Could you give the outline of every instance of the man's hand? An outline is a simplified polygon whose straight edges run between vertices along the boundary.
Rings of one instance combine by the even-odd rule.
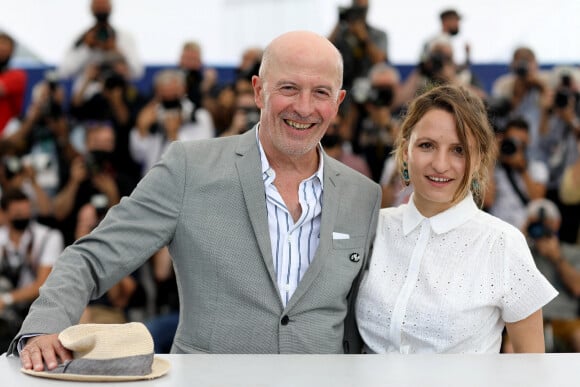
[[[48,370],[56,368],[60,361],[61,363],[68,360],[72,360],[72,354],[70,351],[63,347],[58,338],[58,334],[52,334],[50,335],[42,335],[30,338],[20,354],[21,362],[23,369],[38,371],[43,371],[45,363]]]

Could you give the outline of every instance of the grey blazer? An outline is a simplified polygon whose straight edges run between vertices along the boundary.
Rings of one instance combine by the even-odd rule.
[[[180,296],[180,320],[171,352],[180,353],[342,353],[344,348],[343,333],[353,334],[354,327],[344,332],[344,321],[349,307],[348,296],[369,254],[374,237],[381,196],[380,186],[325,155],[322,217],[319,246],[312,263],[286,307],[282,305],[276,283],[268,229],[265,195],[255,129],[240,136],[191,142],[174,142],[163,157],[140,182],[132,194],[110,210],[101,224],[90,234],[66,249],[57,262],[9,350],[14,354],[16,340],[23,334],[54,333],[76,323],[88,301],[101,295],[124,276],[134,271],[161,247],[168,245],[174,264]],[[333,232],[350,235],[348,239],[333,239]]]

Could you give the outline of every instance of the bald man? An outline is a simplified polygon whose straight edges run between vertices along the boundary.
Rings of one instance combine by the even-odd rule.
[[[182,302],[179,322],[172,349],[172,353],[328,353],[357,352],[359,347],[350,338],[357,330],[344,322],[373,241],[382,192],[377,184],[326,155],[319,143],[343,100],[341,55],[327,39],[311,32],[295,31],[279,36],[266,48],[259,73],[252,81],[257,106],[261,109],[260,123],[243,135],[191,142],[174,142],[159,163],[150,170],[132,194],[110,210],[102,223],[88,236],[66,249],[53,270],[9,351],[20,356],[24,369],[43,370],[43,359],[50,370],[71,355],[57,340],[57,333],[77,322],[87,301],[100,296],[111,286],[143,264],[156,251],[167,244],[172,257]],[[42,335],[26,339],[32,333]]]

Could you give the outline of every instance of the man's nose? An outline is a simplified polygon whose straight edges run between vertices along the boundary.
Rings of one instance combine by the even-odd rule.
[[[305,117],[309,116],[312,112],[314,110],[313,107],[314,106],[311,94],[307,92],[302,92],[297,95],[295,102],[294,107],[296,111],[300,116]]]

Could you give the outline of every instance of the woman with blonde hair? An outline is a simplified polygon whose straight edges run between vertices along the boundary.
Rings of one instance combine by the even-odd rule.
[[[407,204],[381,210],[372,258],[359,291],[356,308],[357,322],[368,353],[396,352],[403,353],[496,353],[500,351],[502,332],[505,326],[516,352],[544,352],[543,326],[541,308],[558,294],[536,267],[523,234],[513,226],[480,210],[488,175],[496,156],[495,140],[482,100],[462,87],[444,85],[432,88],[414,100],[402,125],[395,151],[395,155],[404,183],[413,187],[413,194]]]

